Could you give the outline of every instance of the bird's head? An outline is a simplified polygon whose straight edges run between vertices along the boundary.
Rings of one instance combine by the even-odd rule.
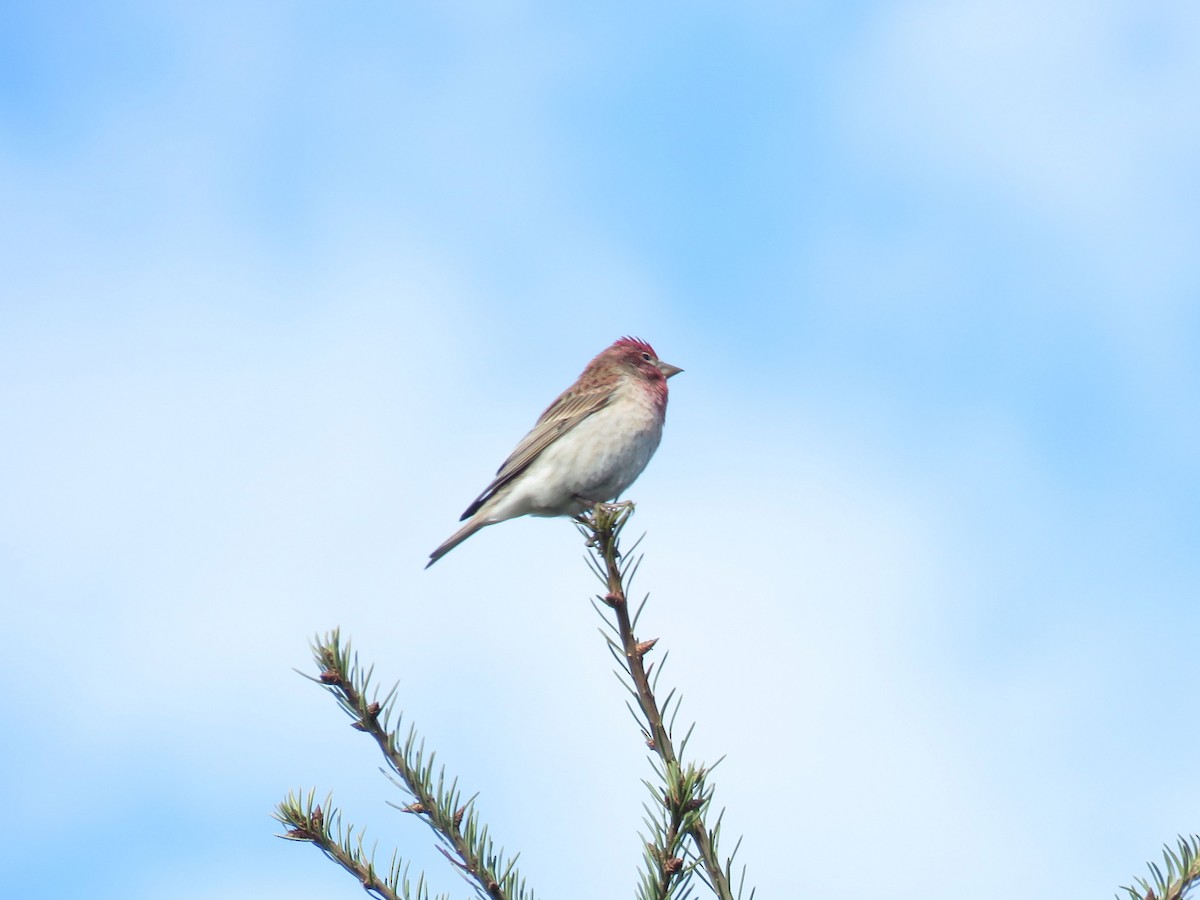
[[[683,369],[660,360],[650,344],[638,338],[630,337],[622,337],[611,346],[607,352],[616,361],[629,368],[642,377],[652,382],[662,382],[665,389],[665,380],[683,371]]]

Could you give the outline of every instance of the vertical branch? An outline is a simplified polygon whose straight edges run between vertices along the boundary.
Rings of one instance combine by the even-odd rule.
[[[577,520],[598,560],[597,573],[606,586],[606,593],[602,600],[614,612],[623,665],[630,677],[649,738],[648,744],[661,760],[666,788],[661,799],[668,809],[672,823],[691,838],[707,881],[720,900],[733,900],[728,867],[723,868],[718,860],[715,836],[705,823],[703,814],[711,798],[711,790],[703,783],[707,772],[703,767],[681,766],[669,729],[663,722],[664,713],[655,695],[644,657],[658,640],[639,641],[635,634],[629,611],[626,583],[630,567],[622,567],[618,536],[634,509],[631,503],[619,504],[598,504],[589,516],[582,516]],[[671,877],[685,875],[681,859],[660,860],[663,879],[669,883]]]
[[[649,729],[651,745],[667,764],[677,762],[671,737],[663,724],[662,717],[643,660],[644,655],[652,648],[654,641],[648,641],[643,647],[637,640],[631,623],[623,576],[619,562],[618,533],[629,513],[625,511],[618,521],[606,520],[602,529],[598,533],[598,548],[603,560],[607,583],[607,593],[603,601],[614,611],[627,669],[633,681],[640,707]]]

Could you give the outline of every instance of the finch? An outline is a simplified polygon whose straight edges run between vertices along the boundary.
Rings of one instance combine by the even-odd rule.
[[[640,339],[624,336],[595,357],[572,385],[551,404],[498,470],[495,478],[460,517],[467,523],[431,553],[426,568],[483,527],[524,515],[552,517],[579,514],[600,502],[611,501],[623,493],[641,474],[660,443],[668,397],[667,380],[683,370],[660,360],[651,345]]]

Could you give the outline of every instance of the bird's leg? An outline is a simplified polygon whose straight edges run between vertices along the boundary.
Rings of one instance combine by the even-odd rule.
[[[586,540],[586,547],[594,548],[601,542],[601,531],[596,524],[602,512],[611,516],[617,511],[634,507],[633,501],[610,502],[598,501],[591,501],[577,494],[572,499],[583,506],[584,510],[573,517],[577,523],[591,531],[592,536]],[[606,519],[605,531],[612,527],[613,519]],[[620,558],[620,551],[615,551],[616,558]]]
[[[589,500],[579,495],[574,495],[573,499],[588,510],[593,510],[597,507],[601,507],[607,511],[614,511],[629,508],[635,504],[631,500],[610,502],[598,501]],[[587,516],[586,511],[578,515]]]
[[[581,511],[575,515],[576,520],[590,527],[594,527],[594,515],[597,508],[603,505],[601,502],[590,500],[579,495],[573,495],[573,500],[581,506]]]
[[[629,509],[633,507],[633,501],[616,501],[602,504],[610,515],[614,514],[619,510]],[[618,547],[616,547],[614,540],[613,554],[615,559],[619,560],[623,558],[623,555]]]
[[[595,547],[598,542],[598,537],[596,533],[596,515],[602,511],[609,513],[633,506],[632,501],[627,501],[612,503],[601,501],[593,501],[578,495],[573,495],[573,499],[585,509],[574,517],[575,521],[592,531],[594,536],[586,541],[587,547]]]

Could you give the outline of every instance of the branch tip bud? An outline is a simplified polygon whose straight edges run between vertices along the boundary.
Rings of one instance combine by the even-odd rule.
[[[635,646],[635,652],[637,656],[642,657],[654,647],[658,641],[658,637],[644,641],[638,642]]]

